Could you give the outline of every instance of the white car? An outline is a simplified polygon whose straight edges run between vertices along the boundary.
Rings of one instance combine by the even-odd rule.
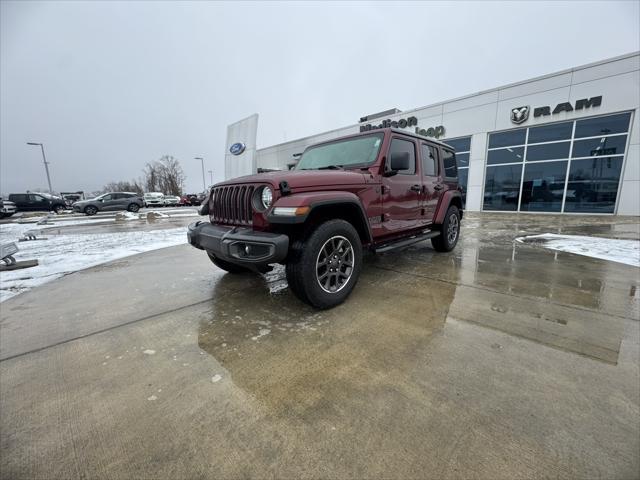
[[[159,192],[149,192],[144,194],[143,198],[146,207],[162,207],[165,205],[164,200],[164,194]]]
[[[3,200],[2,196],[1,198],[0,196],[0,218],[10,217],[11,216],[16,213],[17,209],[15,203],[7,200]]]
[[[164,198],[164,205],[168,207],[171,206],[178,206],[178,205],[180,201],[180,197],[171,195],[165,195]]]

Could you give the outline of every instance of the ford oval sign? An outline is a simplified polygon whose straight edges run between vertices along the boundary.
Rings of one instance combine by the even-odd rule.
[[[238,143],[234,143],[230,148],[229,150],[231,154],[235,155],[239,155],[243,153],[245,151],[246,147],[247,146],[243,143],[239,142]]]

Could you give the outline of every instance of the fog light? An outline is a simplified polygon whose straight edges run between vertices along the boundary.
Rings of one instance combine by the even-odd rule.
[[[244,249],[246,255],[250,255],[251,251],[249,245],[246,245]]]

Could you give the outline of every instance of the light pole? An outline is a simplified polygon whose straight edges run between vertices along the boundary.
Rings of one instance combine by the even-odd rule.
[[[204,171],[204,158],[202,157],[193,157],[197,160],[200,160],[202,165],[202,172],[203,188],[203,192],[207,191],[206,190],[205,169]]]
[[[27,145],[36,146],[40,146],[42,154],[44,164],[47,178],[49,190],[49,193],[53,194],[48,166],[49,161],[48,163],[46,160],[45,152],[44,151],[44,147],[42,143],[32,142],[27,142]]]
[[[210,175],[210,184],[213,185],[213,174],[212,170],[208,170],[208,172]]]

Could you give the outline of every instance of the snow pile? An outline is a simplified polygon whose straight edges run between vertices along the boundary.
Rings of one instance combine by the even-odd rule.
[[[117,222],[122,221],[139,220],[142,218],[139,214],[127,211],[122,211],[124,212],[118,212],[115,217],[115,221]]]
[[[625,264],[640,267],[640,241],[636,240],[611,239],[605,238],[574,235],[565,235],[546,233],[544,234],[520,237],[515,240],[520,243],[535,243],[549,249],[582,255],[591,257]]]
[[[160,230],[120,232],[115,233],[54,235],[49,236],[48,240],[25,242],[19,243],[19,251],[15,256],[16,260],[39,259],[39,266],[20,270],[0,272],[0,302],[38,286],[73,272],[139,253],[186,243],[185,227]],[[14,241],[34,226],[31,225],[7,224],[0,227],[0,242]]]

